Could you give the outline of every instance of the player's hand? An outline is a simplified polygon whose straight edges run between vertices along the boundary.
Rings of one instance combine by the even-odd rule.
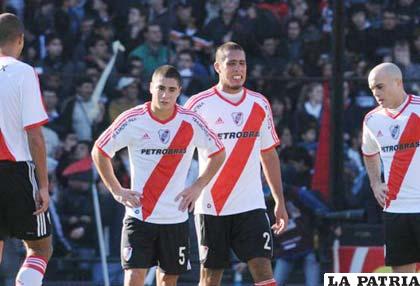
[[[275,235],[279,235],[285,230],[288,223],[288,215],[286,209],[284,205],[280,206],[279,203],[276,203],[275,205],[274,212],[276,223],[271,226],[273,227],[271,227]]]
[[[140,193],[124,188],[122,188],[117,191],[113,192],[114,199],[118,202],[128,207],[133,208],[137,208],[141,206],[140,199],[141,196]]]
[[[195,182],[194,184],[187,188],[175,197],[175,202],[179,201],[181,198],[181,201],[178,209],[183,212],[188,209],[190,213],[191,212],[193,211],[195,203],[201,193],[202,189],[202,187],[198,186]]]
[[[37,191],[35,195],[35,199],[36,209],[34,213],[33,211],[33,215],[38,215],[47,211],[49,203],[49,196],[48,187],[44,187],[46,188],[40,188],[38,192]]]
[[[383,183],[379,183],[371,186],[375,197],[377,201],[381,207],[384,207],[388,191],[388,187],[387,184]]]

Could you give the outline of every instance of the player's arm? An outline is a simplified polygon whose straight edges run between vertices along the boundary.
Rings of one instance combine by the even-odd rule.
[[[373,155],[364,155],[363,157],[366,169],[369,179],[372,190],[376,199],[383,208],[385,204],[386,195],[388,191],[388,188],[386,184],[382,182],[381,177],[381,164],[380,155],[381,154],[377,153]]]
[[[207,165],[203,172],[191,186],[187,188],[176,197],[175,201],[182,199],[179,206],[179,210],[184,211],[187,209],[191,212],[193,209],[196,201],[200,195],[203,189],[211,180],[220,168],[225,160],[226,155],[224,149],[223,149],[217,153],[209,158],[207,162]]]
[[[272,227],[274,234],[278,235],[284,230],[287,225],[288,221],[288,217],[287,212],[285,207],[285,203],[283,193],[280,163],[279,157],[275,148],[272,148],[268,150],[261,152],[260,158],[264,174],[267,182],[269,186],[273,197],[275,202],[275,208],[274,210],[276,219],[276,223]]]
[[[107,188],[111,193],[116,201],[117,201],[124,205],[132,208],[136,208],[140,206],[139,193],[123,188],[116,177],[114,171],[110,157],[105,156],[95,144],[91,154],[94,163],[102,180]]]
[[[36,210],[33,215],[37,215],[44,212],[48,209],[49,202],[48,183],[48,178],[47,163],[45,142],[41,127],[37,126],[27,130],[27,133],[29,149],[33,161],[35,165],[35,172],[37,177],[37,181],[39,188],[39,192],[37,192],[36,202],[37,202]]]

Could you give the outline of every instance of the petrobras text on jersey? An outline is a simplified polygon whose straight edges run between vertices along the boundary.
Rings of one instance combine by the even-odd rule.
[[[420,286],[420,273],[414,273],[410,274],[406,273],[324,273],[324,286]]]

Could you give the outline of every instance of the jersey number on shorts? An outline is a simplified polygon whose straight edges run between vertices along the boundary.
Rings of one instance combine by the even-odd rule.
[[[263,235],[263,236],[266,240],[265,244],[264,245],[264,249],[269,250],[271,250],[270,241],[271,236],[270,235],[268,232],[264,232]]]
[[[184,252],[186,248],[185,246],[181,246],[183,247],[179,247],[179,263],[180,265],[184,265],[185,263],[185,254]]]

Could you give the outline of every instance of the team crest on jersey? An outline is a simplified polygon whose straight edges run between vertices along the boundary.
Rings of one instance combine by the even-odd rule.
[[[133,251],[132,247],[128,246],[130,247],[124,247],[123,252],[123,257],[125,261],[129,261],[132,255],[132,251]]]
[[[158,131],[159,139],[160,139],[162,143],[167,144],[170,138],[170,130],[168,129],[161,129]]]
[[[243,121],[243,113],[241,112],[233,112],[232,114],[232,118],[235,124],[239,126],[242,125]]]
[[[389,129],[392,137],[393,139],[397,139],[399,137],[400,131],[400,126],[398,125],[391,125]]]

